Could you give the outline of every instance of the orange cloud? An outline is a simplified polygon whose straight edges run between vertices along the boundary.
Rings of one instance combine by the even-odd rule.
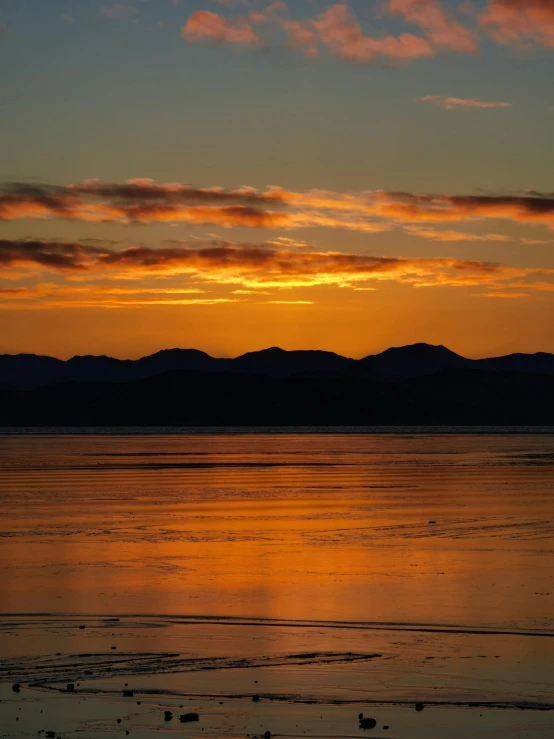
[[[447,110],[462,109],[476,109],[507,108],[511,107],[511,103],[496,101],[484,101],[476,99],[467,99],[437,95],[428,95],[418,99],[422,102],[427,102],[439,105]]]
[[[527,293],[521,293],[513,292],[509,293],[505,292],[490,292],[486,293],[478,293],[474,295],[477,297],[495,298],[508,299],[517,299],[527,297],[529,297]]]
[[[406,22],[416,25],[424,31],[431,45],[435,48],[462,53],[475,54],[479,51],[476,32],[452,18],[438,0],[388,0],[386,7],[389,13],[402,16]]]
[[[183,39],[191,43],[207,41],[232,44],[241,47],[259,47],[265,44],[265,39],[256,31],[256,26],[264,25],[285,35],[284,47],[301,51],[307,58],[314,58],[324,53],[355,63],[368,63],[380,58],[408,61],[448,52],[467,54],[479,54],[480,31],[499,44],[525,47],[536,45],[554,49],[554,6],[551,0],[486,0],[485,8],[475,13],[467,3],[460,7],[477,27],[472,27],[457,20],[451,8],[439,0],[384,0],[381,8],[391,15],[398,17],[409,27],[420,28],[421,36],[409,32],[398,35],[367,36],[352,10],[346,2],[336,2],[322,12],[311,17],[292,20],[287,17],[288,7],[284,2],[272,2],[263,10],[253,10],[247,15],[228,19],[222,15],[203,10],[193,13],[182,30]],[[230,6],[232,2],[220,2]]]
[[[403,34],[399,37],[387,36],[380,38],[373,38],[365,36],[354,15],[346,4],[336,4],[310,22],[320,42],[326,46],[332,54],[346,60],[360,63],[374,61],[378,56],[402,60],[409,60],[433,55],[434,51],[426,40],[411,34]]]
[[[515,46],[525,46],[536,44],[551,48],[554,48],[554,3],[550,0],[489,0],[485,9],[478,17],[480,25],[497,43]]]
[[[516,268],[495,263],[449,258],[413,258],[370,256],[362,254],[290,250],[274,248],[263,245],[216,242],[200,247],[155,248],[142,246],[116,250],[112,248],[54,241],[5,241],[0,241],[0,264],[4,269],[25,267],[70,276],[74,273],[92,279],[98,276],[123,279],[131,275],[141,279],[148,277],[181,276],[199,283],[237,286],[243,289],[259,289],[321,286],[362,287],[369,282],[390,280],[420,287],[448,285],[453,286],[524,287],[533,290],[534,280],[541,291],[554,277],[554,269]],[[126,300],[145,300],[139,295],[148,294],[148,300],[157,299],[182,300],[177,294],[191,291],[185,288],[121,288],[112,285],[102,289],[104,295],[126,296]]]
[[[191,15],[181,32],[184,39],[189,42],[210,41],[217,43],[227,43],[249,47],[260,47],[263,43],[263,39],[253,28],[252,23],[246,18],[238,18],[231,22],[227,21],[223,16],[206,10],[199,10]]]
[[[0,288],[0,308],[27,308],[36,306],[37,302],[48,307],[103,307],[110,308],[151,305],[215,305],[237,302],[234,298],[208,297],[186,297],[190,295],[201,295],[204,291],[197,289],[175,288],[148,288],[144,287],[132,288],[108,285],[79,286],[47,283],[40,283],[32,287]]]
[[[159,223],[181,223],[211,225],[226,227],[297,229],[310,227],[339,228],[367,233],[387,231],[397,224],[440,223],[464,222],[479,219],[505,219],[520,223],[541,223],[554,229],[554,196],[535,192],[513,195],[424,195],[404,192],[368,191],[349,193],[316,190],[300,193],[273,187],[264,192],[249,188],[230,190],[219,188],[195,188],[189,185],[157,183],[147,180],[133,180],[122,184],[93,181],[68,186],[9,184],[0,189],[0,220],[57,218],[81,221],[154,224]]]
[[[221,188],[198,188],[178,183],[155,183],[150,180],[133,180],[120,184],[91,180],[75,185],[67,186],[12,184],[0,191],[0,220],[56,218],[89,222],[152,223],[188,223],[194,225],[214,225],[223,227],[270,228],[294,229],[317,226],[372,232],[388,230],[389,226],[382,223],[371,223],[366,219],[346,217],[340,214],[320,213],[312,209],[299,212],[283,212],[284,206],[292,205],[293,195],[276,188],[263,192],[248,188],[229,190]]]
[[[452,230],[438,231],[437,230],[425,229],[415,226],[406,226],[405,231],[411,235],[417,236],[435,241],[448,242],[476,241],[489,242],[505,242],[513,240],[510,237],[499,234],[470,234]]]
[[[428,223],[439,222],[460,222],[476,219],[504,219],[522,223],[542,223],[554,229],[554,197],[538,193],[521,195],[420,195],[409,193],[376,192],[372,212],[393,221],[413,223],[420,222]]]
[[[526,238],[522,238],[521,243],[525,245],[546,245],[553,244],[554,240],[550,239],[538,239]]]
[[[357,63],[371,62],[380,57],[398,60],[412,60],[420,57],[431,56],[435,53],[427,40],[410,34],[403,34],[398,37],[388,36],[377,38],[366,36],[352,11],[346,4],[337,3],[315,17],[296,21],[287,20],[280,13],[287,10],[285,3],[273,3],[263,12],[252,12],[248,18],[237,18],[231,22],[220,15],[205,11],[196,11],[189,19],[182,31],[183,38],[190,42],[206,41],[227,42],[243,46],[260,46],[263,40],[254,29],[254,24],[270,24],[285,32],[287,39],[285,46],[302,51],[308,57],[318,57],[321,48],[342,59]]]

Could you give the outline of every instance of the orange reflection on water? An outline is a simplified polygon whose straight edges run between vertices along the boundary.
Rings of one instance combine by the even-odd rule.
[[[551,517],[551,467],[524,455],[551,451],[551,437],[399,436],[207,435],[153,437],[5,437],[0,466],[0,494],[5,504],[0,553],[4,566],[0,589],[4,612],[50,612],[239,615],[276,618],[525,626],[543,624],[554,616],[549,589],[549,541],[553,532]]]

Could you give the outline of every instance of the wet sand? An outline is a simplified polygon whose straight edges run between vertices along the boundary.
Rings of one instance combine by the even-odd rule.
[[[550,738],[554,725],[554,590],[552,572],[554,437],[548,436],[170,436],[133,437],[111,436],[2,437],[0,461],[0,493],[4,518],[0,526],[0,737],[31,737],[43,729],[64,737],[148,737],[168,732],[195,736],[278,736],[443,738],[450,737]],[[375,729],[359,729],[358,714],[376,719]],[[199,712],[199,722],[180,724],[180,713]]]

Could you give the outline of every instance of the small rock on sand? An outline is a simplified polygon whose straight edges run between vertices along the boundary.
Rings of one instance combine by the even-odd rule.
[[[362,729],[372,729],[376,727],[377,725],[377,721],[373,718],[366,718],[362,717],[359,721],[359,727]]]
[[[419,712],[420,712],[424,710],[424,704],[420,702],[419,702],[415,704],[415,710]]]
[[[197,713],[187,713],[185,714],[181,714],[179,718],[179,719],[181,723],[194,722],[199,720],[199,714]]]
[[[12,691],[19,694],[21,687],[19,683],[14,683],[12,686]]]
[[[167,721],[171,721],[173,717],[173,713],[170,711],[168,710],[164,712],[164,720]]]
[[[68,692],[73,692],[75,691],[75,687],[74,683],[68,683],[66,686],[67,693]]]

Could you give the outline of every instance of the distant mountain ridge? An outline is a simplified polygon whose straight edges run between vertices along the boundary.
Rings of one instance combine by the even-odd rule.
[[[169,349],[135,360],[123,360],[105,356],[76,356],[66,361],[50,357],[31,354],[0,355],[0,384],[23,389],[31,389],[60,383],[73,382],[89,383],[104,382],[117,383],[134,381],[173,371],[237,374],[258,374],[276,378],[292,377],[296,375],[370,378],[393,382],[435,374],[444,370],[471,369],[490,373],[507,372],[554,375],[554,354],[546,353],[527,354],[517,353],[505,356],[474,360],[464,358],[441,345],[417,344],[390,348],[381,353],[356,360],[331,352],[314,350],[286,351],[276,347],[246,353],[236,358],[215,358],[204,352],[194,349]]]

